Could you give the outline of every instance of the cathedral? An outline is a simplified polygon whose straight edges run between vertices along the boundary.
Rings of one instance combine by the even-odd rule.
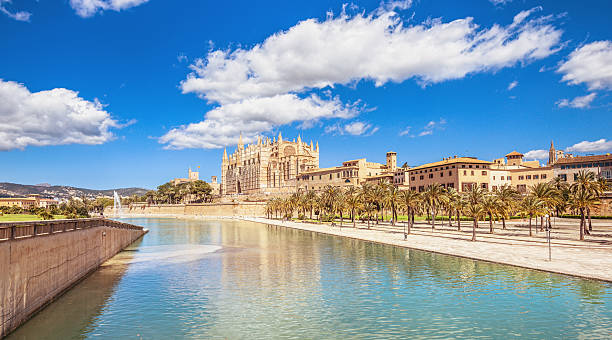
[[[284,140],[279,132],[278,139],[274,139],[258,137],[257,144],[244,145],[241,135],[236,149],[234,153],[228,156],[227,150],[224,150],[222,162],[222,195],[243,194],[270,194],[287,193],[295,191],[297,187],[297,176],[303,172],[319,168],[319,149],[318,142],[314,147],[312,141],[308,144],[302,141],[300,136],[292,141]]]

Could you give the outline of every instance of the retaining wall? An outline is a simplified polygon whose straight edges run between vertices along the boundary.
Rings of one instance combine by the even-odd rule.
[[[222,217],[227,216],[244,216],[261,217],[265,216],[265,203],[261,202],[242,202],[238,203],[215,203],[193,204],[170,205],[170,204],[155,205],[141,204],[133,204],[129,207],[123,208],[121,213],[129,215],[185,215]],[[111,206],[105,210],[105,215],[110,216],[115,215]]]
[[[145,234],[147,230],[137,229],[125,229],[103,226],[87,228],[8,240],[0,242],[0,339],[26,321],[35,313],[100,266],[104,262]]]

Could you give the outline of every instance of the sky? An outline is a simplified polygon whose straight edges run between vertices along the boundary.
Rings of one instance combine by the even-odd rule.
[[[326,1],[74,0],[0,0],[0,181],[28,184],[46,183],[100,189],[127,187],[153,188],[176,177],[186,177],[187,167],[199,168],[201,180],[220,173],[223,148],[233,151],[241,132],[245,141],[256,141],[258,136],[296,138],[320,143],[320,167],[336,166],[345,160],[365,157],[370,161],[384,162],[386,151],[397,151],[399,163],[414,166],[456,155],[492,160],[515,150],[545,162],[551,139],[557,148],[576,154],[598,154],[612,152],[612,2],[600,0],[570,1],[500,0]]]

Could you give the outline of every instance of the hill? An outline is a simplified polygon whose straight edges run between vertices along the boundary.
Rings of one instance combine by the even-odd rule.
[[[50,198],[67,199],[74,197],[80,197],[84,196],[90,199],[102,196],[112,196],[115,189],[120,196],[142,195],[148,191],[147,189],[139,188],[124,188],[100,190],[73,187],[69,186],[61,186],[44,184],[40,185],[28,185],[3,182],[5,183],[0,183],[0,197],[22,197],[31,194],[38,194],[44,197]]]

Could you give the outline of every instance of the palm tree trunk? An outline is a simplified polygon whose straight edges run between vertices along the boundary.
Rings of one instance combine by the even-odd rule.
[[[587,208],[588,220],[588,226],[589,226],[587,234],[590,234],[590,231],[592,231],[591,214],[590,208]]]
[[[504,231],[506,228],[505,221],[505,217],[502,217],[502,227]]]
[[[540,218],[540,231],[544,231],[544,218],[542,215]]]
[[[458,231],[461,231],[461,226],[460,213],[458,209],[457,211],[457,215],[456,213],[457,219],[457,223]]]
[[[432,209],[432,232],[435,228],[435,209]]]
[[[369,212],[368,215],[368,221],[367,228],[370,229],[370,222],[371,218]]]
[[[342,227],[343,219],[343,214],[341,210],[340,212],[340,227]]]
[[[529,236],[532,236],[532,217],[530,214],[529,219]]]
[[[580,240],[584,240],[584,236],[585,222],[585,217],[584,210],[582,209],[580,209],[581,216],[580,229]]]
[[[473,223],[473,228],[472,237],[471,241],[476,241],[476,232],[477,220],[475,217]]]
[[[492,234],[494,233],[493,228],[493,224],[492,215],[493,214],[489,213],[490,229],[490,233]]]

